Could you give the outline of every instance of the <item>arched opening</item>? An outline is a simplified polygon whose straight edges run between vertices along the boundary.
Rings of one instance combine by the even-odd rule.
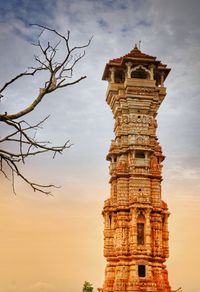
[[[138,69],[132,71],[131,74],[131,78],[147,79],[149,79],[149,73],[145,71],[142,67],[141,67],[137,68]]]
[[[141,211],[137,218],[137,244],[140,245],[144,245],[145,243],[145,217]]]

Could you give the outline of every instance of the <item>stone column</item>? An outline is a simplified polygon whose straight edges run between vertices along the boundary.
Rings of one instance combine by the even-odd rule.
[[[161,87],[165,86],[164,85],[164,72],[161,72]]]
[[[163,255],[164,257],[168,257],[169,255],[169,249],[168,242],[169,238],[168,225],[168,219],[169,215],[167,212],[165,215],[164,213],[163,228],[163,232],[162,236],[163,242]]]
[[[150,66],[150,80],[154,80],[154,70],[153,72],[154,68],[154,66],[152,63]]]
[[[149,256],[151,253],[151,227],[150,214],[151,210],[150,209],[146,211],[146,229],[145,227],[146,235],[146,242],[145,240],[147,253]]]
[[[137,219],[136,208],[133,208],[132,211],[132,218],[131,218],[129,230],[130,230],[130,235],[129,239],[130,251],[131,255],[135,254],[137,250]]]
[[[116,68],[112,67],[110,69],[109,67],[110,75],[110,83],[115,83],[115,69]]]
[[[127,78],[131,78],[131,72],[132,62],[128,62],[124,64],[127,66]]]

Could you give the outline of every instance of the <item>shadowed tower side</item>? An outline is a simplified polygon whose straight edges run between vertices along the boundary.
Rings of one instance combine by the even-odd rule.
[[[110,179],[111,191],[110,198],[106,200],[103,211],[104,221],[104,254],[107,260],[104,285],[99,291],[108,292],[134,292],[138,291],[171,292],[165,262],[168,255],[168,220],[169,214],[167,204],[161,199],[162,163],[164,157],[156,134],[157,122],[156,118],[159,107],[166,95],[166,90],[164,82],[170,70],[167,66],[159,61],[155,57],[144,54],[136,46],[131,52],[121,58],[110,60],[106,65],[102,80],[108,80],[106,100],[113,113],[115,121],[114,129],[115,137],[111,144],[107,158],[110,163]]]

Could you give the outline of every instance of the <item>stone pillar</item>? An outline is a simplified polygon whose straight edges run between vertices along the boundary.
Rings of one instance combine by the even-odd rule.
[[[137,217],[136,208],[133,208],[132,211],[130,224],[129,229],[129,244],[130,254],[132,255],[136,253],[137,251]]]
[[[131,72],[132,62],[128,62],[125,64],[127,67],[127,78],[131,78]]]
[[[161,87],[165,86],[164,85],[164,72],[161,72]]]
[[[168,257],[169,255],[169,246],[168,242],[169,238],[168,225],[168,220],[169,214],[167,213],[164,214],[163,223],[163,235],[162,233],[163,241],[163,255],[164,257]]]
[[[154,67],[155,67],[152,63],[150,66],[150,80],[154,80]]]
[[[150,255],[152,251],[151,245],[152,247],[151,236],[151,227],[150,214],[151,210],[147,210],[146,213],[146,229],[145,227],[146,235],[146,246],[147,254]]]
[[[109,67],[110,75],[110,83],[115,83],[115,69],[116,68],[112,67],[110,69]]]

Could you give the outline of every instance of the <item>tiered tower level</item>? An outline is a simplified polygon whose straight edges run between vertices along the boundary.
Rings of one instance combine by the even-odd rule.
[[[110,163],[110,177],[111,193],[110,198],[105,201],[103,212],[105,222],[104,233],[104,254],[107,260],[104,285],[99,291],[108,292],[133,292],[138,291],[171,292],[165,262],[168,255],[168,219],[169,215],[167,204],[161,199],[162,163],[164,157],[156,135],[157,123],[157,112],[166,94],[164,82],[170,70],[167,66],[159,61],[155,57],[142,53],[136,46],[130,53],[120,58],[111,60],[106,65],[102,80],[108,80],[108,87],[106,100],[113,113],[115,121],[114,129],[115,137],[111,144],[107,158]]]

